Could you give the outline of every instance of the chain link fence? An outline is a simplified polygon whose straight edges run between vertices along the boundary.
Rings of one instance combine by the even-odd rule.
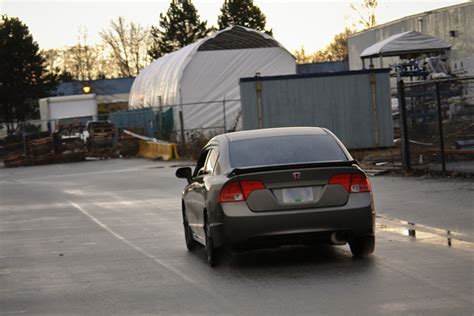
[[[468,77],[407,84],[399,82],[400,122],[402,141],[402,159],[405,170],[416,169],[425,169],[431,171],[470,173],[474,173],[474,78]]]
[[[219,101],[200,102],[136,109],[84,117],[73,117],[51,120],[41,120],[13,123],[0,123],[0,161],[7,167],[46,164],[64,162],[80,161],[90,158],[107,158],[137,156],[138,152],[140,139],[155,139],[177,143],[181,155],[195,158],[196,154],[209,139],[218,134],[235,130],[240,126],[240,112],[235,111],[236,105],[240,105],[240,100],[217,100]]]

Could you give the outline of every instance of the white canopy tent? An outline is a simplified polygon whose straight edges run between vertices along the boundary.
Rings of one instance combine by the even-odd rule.
[[[296,59],[279,43],[270,36],[254,30],[238,26],[232,26],[158,59],[148,66],[137,76],[131,89],[129,103],[130,108],[155,107],[161,105],[167,106],[182,105],[174,108],[175,126],[179,126],[177,110],[183,111],[185,129],[208,128],[219,126],[224,126],[224,114],[227,128],[234,125],[240,110],[240,103],[239,80],[243,77],[251,77],[258,73],[264,76],[288,74],[296,74]]]
[[[363,60],[378,57],[381,59],[381,66],[383,66],[382,58],[385,57],[422,54],[427,53],[443,53],[450,49],[451,45],[441,39],[415,31],[409,31],[394,35],[374,44],[363,51],[360,56]]]

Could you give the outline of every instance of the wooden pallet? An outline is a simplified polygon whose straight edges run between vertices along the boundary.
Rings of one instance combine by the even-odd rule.
[[[4,160],[3,160],[5,167],[16,167],[23,166],[27,165],[28,161],[28,158],[24,155],[23,151],[18,151],[20,152],[14,152],[10,153],[4,157]]]

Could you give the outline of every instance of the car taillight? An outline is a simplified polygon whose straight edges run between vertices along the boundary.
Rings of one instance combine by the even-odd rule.
[[[330,184],[338,184],[343,186],[345,190],[349,192],[350,191],[351,181],[351,174],[338,174],[340,175],[335,175],[330,178],[329,183]]]
[[[221,203],[232,202],[245,201],[253,191],[264,189],[266,188],[263,183],[259,181],[253,180],[248,180],[244,181],[233,181],[226,184],[224,186],[221,190],[219,196],[219,202]]]
[[[350,192],[353,193],[367,192],[371,192],[371,187],[369,179],[364,174],[360,174],[356,173],[358,174],[352,174],[351,179],[351,183]]]
[[[246,200],[253,191],[265,189],[265,188],[264,184],[260,181],[254,180],[249,180],[245,181],[242,181],[240,182],[242,189],[244,197]]]
[[[329,184],[338,184],[344,187],[347,192],[352,193],[371,192],[371,186],[368,178],[364,174],[356,173],[354,174],[341,174],[332,176],[329,181]]]
[[[219,195],[219,201],[220,203],[229,202],[244,201],[244,197],[240,183],[240,182],[236,181],[234,182],[230,182],[225,185],[222,189]]]

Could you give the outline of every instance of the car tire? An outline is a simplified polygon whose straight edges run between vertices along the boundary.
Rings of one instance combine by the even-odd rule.
[[[375,244],[375,237],[373,236],[361,236],[359,237],[355,237],[349,241],[349,245],[352,253],[354,257],[366,257],[374,252]]]
[[[214,247],[214,243],[212,237],[210,227],[210,222],[208,216],[206,212],[205,223],[205,245],[207,264],[208,262],[209,266],[214,267],[216,264],[217,259],[216,250]]]
[[[193,251],[198,247],[198,243],[193,239],[192,235],[192,231],[190,226],[185,215],[185,213],[183,210],[183,222],[185,238],[186,248],[187,246],[188,251]]]

